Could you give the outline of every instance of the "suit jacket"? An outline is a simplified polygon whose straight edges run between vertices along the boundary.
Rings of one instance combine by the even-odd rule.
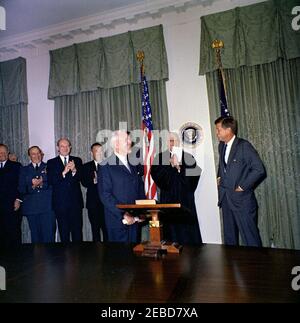
[[[83,165],[83,168],[81,182],[83,186],[87,188],[86,199],[86,208],[89,209],[103,209],[103,205],[99,197],[97,184],[94,184],[94,178],[96,170],[96,166],[94,161],[93,160],[89,162],[88,162]],[[99,167],[100,169],[100,164]]]
[[[256,204],[256,199],[254,193],[255,188],[266,178],[266,172],[263,164],[257,152],[251,144],[251,143],[246,140],[236,137],[232,145],[228,159],[227,167],[221,157],[223,154],[225,143],[220,141],[219,148],[219,152],[220,158],[218,172],[218,177],[221,177],[218,189],[219,197],[219,206],[221,206],[223,198],[226,196],[231,209],[238,209],[242,207],[250,207],[249,202],[253,205]],[[245,192],[235,192],[235,190],[239,185]]]
[[[20,195],[18,191],[18,182],[21,165],[19,162],[15,162],[7,160],[5,164],[4,168],[0,169],[0,208],[5,211],[13,211],[14,207],[14,201],[18,198],[20,198]]]
[[[122,221],[124,212],[117,208],[115,204],[134,204],[136,199],[145,199],[144,185],[142,179],[139,175],[136,166],[130,166],[131,172],[121,162],[115,154],[112,154],[109,158],[102,162],[100,170],[98,174],[98,189],[101,201],[104,205],[106,226],[109,228],[119,228],[123,226]]]
[[[69,161],[73,160],[75,164],[77,171],[73,177],[71,171],[66,174],[65,179],[62,175],[64,168],[63,163],[59,156],[55,157],[55,158],[48,160],[47,165],[48,182],[52,187],[52,194],[53,208],[55,211],[64,210],[71,206],[83,209],[83,201],[81,189],[80,184],[82,169],[82,162],[80,158],[72,156],[69,156]]]
[[[46,169],[46,163],[42,162],[40,166],[37,171],[31,163],[29,165],[22,167],[20,171],[19,182],[19,191],[22,197],[22,214],[35,214],[48,212],[52,210],[52,188],[48,184]],[[42,187],[33,189],[32,186],[32,179],[38,177],[36,176],[41,176],[43,179],[43,183]]]

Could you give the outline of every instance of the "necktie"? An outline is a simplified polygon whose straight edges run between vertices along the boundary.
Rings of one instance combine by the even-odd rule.
[[[0,166],[1,170],[3,167],[3,163],[1,161]]]
[[[225,144],[223,150],[223,154],[222,158],[225,166],[227,166],[227,164],[225,160],[225,156],[227,147],[227,144]]]
[[[64,166],[68,165],[67,164],[67,157],[64,157]]]
[[[37,172],[39,167],[37,163],[35,167],[36,172]]]
[[[126,159],[126,165],[125,165],[130,173],[131,173],[131,171],[129,163],[127,157]]]
[[[97,162],[96,167],[96,172],[100,171],[99,170],[99,164]]]

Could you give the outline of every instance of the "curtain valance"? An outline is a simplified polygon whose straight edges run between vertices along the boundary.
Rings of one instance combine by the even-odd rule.
[[[26,66],[26,60],[21,57],[11,60],[0,62],[0,106],[6,107],[22,103],[28,104],[27,89]]]
[[[112,88],[140,82],[140,77],[139,64],[136,58],[137,51],[143,50],[145,54],[145,58],[144,62],[148,80],[164,80],[168,79],[168,69],[167,56],[164,41],[162,25],[130,32],[109,37],[101,38],[91,41],[77,44],[67,47],[50,51],[50,76],[48,94],[49,99],[65,95],[73,95],[80,92],[93,91],[102,88]]]
[[[243,7],[238,7],[232,10],[209,15],[201,17],[201,23],[200,68],[199,73],[202,75],[213,70],[217,69],[215,53],[211,46],[213,40],[218,39],[224,41],[224,48],[222,51],[222,63],[224,68],[237,68],[244,65],[250,66],[273,62],[280,57],[287,59],[291,59],[300,57],[300,31],[297,27],[300,23],[297,17],[300,13],[296,13],[295,7],[299,5],[299,0],[272,0]]]

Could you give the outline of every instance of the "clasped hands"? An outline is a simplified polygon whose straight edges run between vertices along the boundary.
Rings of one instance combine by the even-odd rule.
[[[73,160],[69,161],[66,165],[62,174],[63,174],[64,177],[70,170],[73,174],[74,173],[77,171],[76,168],[75,164]]]
[[[32,188],[35,189],[37,187],[42,187],[43,185],[43,179],[41,176],[37,178],[33,178],[32,181]]]

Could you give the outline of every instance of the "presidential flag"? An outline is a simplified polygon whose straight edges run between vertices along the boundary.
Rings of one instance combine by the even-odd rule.
[[[222,74],[220,70],[219,71],[219,84],[220,90],[219,88],[220,101],[221,115],[222,117],[226,117],[230,116],[230,113],[228,107],[226,96],[225,87]]]

